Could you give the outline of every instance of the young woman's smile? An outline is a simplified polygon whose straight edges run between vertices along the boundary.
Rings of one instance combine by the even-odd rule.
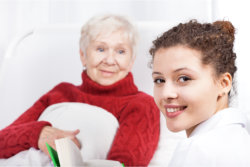
[[[184,112],[184,111],[187,107],[188,106],[183,106],[171,104],[166,104],[168,105],[164,105],[166,114],[165,115],[170,118],[173,118]]]

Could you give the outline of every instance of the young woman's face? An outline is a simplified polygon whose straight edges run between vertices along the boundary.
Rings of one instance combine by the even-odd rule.
[[[108,35],[103,33],[99,34],[96,39],[90,42],[90,43],[86,50],[86,55],[82,54],[81,59],[84,66],[86,67],[88,76],[94,81],[100,84],[105,86],[113,84],[118,81],[124,78],[128,73],[131,69],[133,64],[132,47],[130,41],[123,31],[116,31]]]
[[[203,65],[201,62],[201,52],[182,46],[174,46],[169,48],[160,48],[155,54],[153,65],[153,71],[152,75],[154,82],[154,95],[155,101],[166,118],[167,126],[170,130],[175,132],[183,130],[186,130],[188,136],[198,124],[206,120],[219,110],[217,101],[219,96],[220,87],[215,80],[212,67],[209,65]]]

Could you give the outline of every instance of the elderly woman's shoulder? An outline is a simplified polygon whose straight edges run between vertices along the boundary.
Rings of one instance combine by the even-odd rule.
[[[75,89],[76,90],[80,89],[79,88],[79,86],[75,86],[74,84],[66,82],[62,82],[58,84],[51,90],[54,91],[64,91],[62,92],[67,91],[71,91]]]
[[[138,103],[142,103],[147,106],[153,106],[151,105],[155,106],[154,98],[150,95],[144,92],[140,91],[136,94],[136,95],[133,101]]]
[[[129,113],[133,113],[133,111],[136,111],[136,115],[145,116],[149,117],[147,118],[152,118],[152,120],[159,120],[160,111],[159,110],[152,96],[146,93],[142,92],[138,92],[133,98],[129,100],[126,106],[126,110],[129,111],[131,112]]]

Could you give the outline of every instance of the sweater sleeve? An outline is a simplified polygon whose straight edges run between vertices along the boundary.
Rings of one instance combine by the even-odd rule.
[[[20,152],[21,151],[29,149],[31,147],[38,149],[38,141],[40,134],[41,131],[44,126],[50,126],[52,125],[48,122],[42,121],[37,121],[39,117],[44,110],[48,105],[48,96],[47,94],[42,97],[30,108],[19,117],[10,125],[0,131],[0,158],[7,158],[12,156]]]
[[[147,166],[152,158],[157,147],[159,138],[160,126],[160,113],[152,98],[148,96],[136,99],[130,102],[127,106],[122,112],[119,120],[120,124],[119,128],[117,132],[111,148],[109,153],[107,159],[113,160],[117,160],[125,164],[125,166]]]
[[[38,149],[38,140],[40,136],[41,129],[45,126],[53,126],[49,122],[43,121],[38,121],[39,118],[43,111],[49,106],[57,103],[69,101],[75,98],[74,95],[74,91],[76,88],[71,84],[65,83],[61,83],[56,86],[51,90],[40,98],[37,102],[19,117],[10,125],[0,131],[0,158],[7,158],[12,156],[18,153],[31,147]]]

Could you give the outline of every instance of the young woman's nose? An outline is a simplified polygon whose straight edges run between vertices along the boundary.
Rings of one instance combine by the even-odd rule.
[[[169,82],[165,83],[165,84],[162,91],[162,97],[167,100],[172,99],[174,99],[178,97],[178,94],[176,86],[170,82]]]

